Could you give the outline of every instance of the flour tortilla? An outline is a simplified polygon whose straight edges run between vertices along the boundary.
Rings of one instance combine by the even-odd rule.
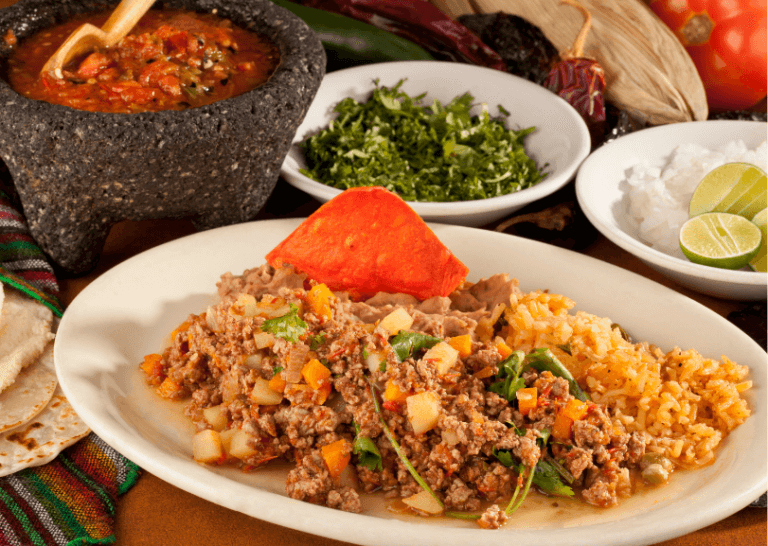
[[[33,418],[44,409],[52,397],[57,385],[57,378],[53,361],[53,343],[49,343],[38,361],[21,371],[13,384],[0,394],[0,433],[19,426]]]
[[[13,384],[20,372],[25,368],[39,359],[48,344],[54,337],[52,330],[53,312],[43,305],[13,290],[5,291],[0,314],[0,394]]]
[[[91,431],[78,416],[65,397],[61,388],[57,387],[49,403],[41,413],[31,420],[13,429],[0,434],[0,477],[31,467],[42,465],[51,461],[64,449],[87,435]]]

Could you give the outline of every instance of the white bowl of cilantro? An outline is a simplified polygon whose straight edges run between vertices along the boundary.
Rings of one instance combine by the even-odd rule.
[[[327,73],[296,135],[281,170],[282,176],[291,184],[325,203],[349,186],[380,185],[400,194],[425,221],[472,226],[486,225],[509,215],[518,209],[552,193],[570,182],[591,148],[588,130],[580,115],[563,99],[530,81],[500,71],[466,64],[437,61],[409,61],[366,65]]]

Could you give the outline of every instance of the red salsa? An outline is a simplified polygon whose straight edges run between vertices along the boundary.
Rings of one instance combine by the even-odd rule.
[[[41,74],[42,66],[70,34],[85,22],[101,27],[109,16],[108,12],[81,16],[42,31],[20,42],[9,58],[8,76],[11,87],[26,97],[89,111],[124,113],[184,109],[201,106],[244,93],[267,81],[279,63],[279,51],[264,36],[242,29],[215,15],[173,10],[150,10],[127,36],[113,47],[91,53],[64,68],[61,73]]]

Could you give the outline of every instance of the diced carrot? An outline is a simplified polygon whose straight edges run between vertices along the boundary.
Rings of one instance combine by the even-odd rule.
[[[185,321],[174,330],[171,335],[171,340],[175,340],[177,336],[180,332],[184,332],[190,328],[191,324],[189,321]]]
[[[144,357],[144,360],[141,366],[142,370],[150,377],[154,377],[162,375],[162,356],[158,354],[149,354]]]
[[[329,288],[324,284],[317,284],[310,289],[307,294],[307,300],[313,312],[318,315],[328,320],[332,317],[331,302],[335,297]]]
[[[523,415],[527,415],[531,411],[535,409],[537,405],[537,387],[531,387],[529,388],[524,388],[520,389],[516,392],[516,396],[518,403],[518,409]]]
[[[472,343],[470,334],[464,334],[466,335],[454,336],[448,340],[449,345],[455,349],[459,352],[459,356],[463,358],[470,356],[472,353]]]
[[[391,379],[386,382],[385,390],[382,396],[385,401],[394,402],[403,402],[413,393],[411,392],[402,391]]]
[[[580,400],[574,398],[570,400],[562,411],[565,415],[573,420],[579,420],[583,418],[586,414],[588,409],[588,405]]]
[[[314,389],[318,389],[327,382],[331,375],[331,371],[318,360],[316,359],[311,359],[305,364],[301,370],[301,374],[307,383]]]
[[[276,373],[269,381],[268,385],[270,389],[276,392],[283,393],[285,389],[286,384],[286,380],[283,378],[281,373]]]
[[[498,350],[503,360],[513,353],[513,351],[504,341],[500,340],[495,343],[496,350]]]
[[[332,390],[332,386],[331,381],[324,383],[321,387],[317,389],[318,395],[317,403],[321,405],[326,401]]]
[[[570,417],[566,416],[563,412],[559,412],[556,416],[551,432],[551,437],[561,440],[567,440],[570,438],[573,421]]]
[[[472,375],[478,379],[482,379],[494,376],[498,372],[494,366],[487,366]]]
[[[336,478],[340,476],[345,467],[348,465],[351,458],[352,446],[346,439],[341,439],[325,446],[321,448],[322,455],[332,478]]]
[[[551,433],[553,437],[562,440],[567,440],[571,435],[572,426],[574,421],[582,419],[586,415],[589,405],[576,399],[572,399],[557,413]]]
[[[158,395],[164,398],[175,398],[182,389],[183,387],[168,377],[167,376],[159,386],[158,386],[156,391]]]

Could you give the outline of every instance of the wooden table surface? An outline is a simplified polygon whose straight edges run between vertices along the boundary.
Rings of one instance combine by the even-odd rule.
[[[115,536],[117,546],[253,546],[257,545],[284,546],[311,546],[322,544],[342,546],[346,543],[321,538],[268,523],[216,505],[183,491],[144,471],[137,483],[121,498],[117,508]],[[113,226],[95,271],[78,277],[60,276],[62,303],[66,306],[86,286],[104,272],[130,257],[163,243],[193,233],[194,229],[190,223],[182,220],[159,220],[161,221],[123,222]],[[661,543],[665,546],[765,545],[768,532],[766,509],[748,507],[719,522],[689,534]],[[645,276],[686,295],[724,316],[744,305],[699,294],[680,287],[660,275],[640,261],[601,236],[596,236],[590,244],[580,252]],[[281,181],[259,218],[307,216],[319,205]],[[10,5],[16,0],[0,0],[0,8]]]

